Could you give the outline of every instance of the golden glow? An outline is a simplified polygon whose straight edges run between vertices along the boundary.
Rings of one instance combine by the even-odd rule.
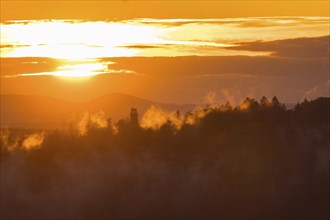
[[[162,41],[157,37],[159,30],[153,27],[120,23],[92,22],[66,21],[42,21],[32,21],[27,24],[21,21],[10,24],[5,24],[1,26],[1,45],[13,45],[13,47],[8,47],[2,48],[1,57],[17,57],[38,56],[71,59],[78,59],[99,57],[124,56],[132,56],[136,53],[136,49],[123,48],[117,47],[121,45],[127,45],[136,43],[140,44],[155,43]]]
[[[16,75],[4,75],[4,77],[9,78],[17,77],[21,76],[25,77],[38,76],[53,76],[58,77],[62,79],[74,81],[78,81],[90,78],[91,77],[102,74],[111,74],[120,73],[133,74],[136,72],[129,70],[125,70],[121,69],[119,70],[109,69],[109,65],[113,64],[113,62],[99,62],[96,60],[91,59],[89,60],[74,60],[66,61],[71,64],[60,65],[55,71],[48,72],[28,73],[24,73]],[[34,61],[30,63],[35,63]]]
[[[58,71],[54,72],[53,76],[68,77],[89,77],[104,73],[105,73],[105,68],[106,68],[103,64],[99,63],[94,63],[90,64],[83,64],[65,65],[58,68]]]
[[[262,95],[267,91],[274,92],[268,87],[275,88],[279,85],[284,88],[278,90],[288,97],[298,90],[313,91],[317,88],[323,88],[323,74],[329,69],[325,50],[320,50],[325,44],[319,37],[329,35],[329,0],[307,1],[300,0],[278,1],[273,0],[265,1],[246,0],[228,1],[90,1],[45,1],[23,0],[0,0],[0,40],[1,73],[0,80],[0,92],[4,94],[42,94],[73,100],[85,100],[112,92],[121,92],[165,102],[182,102],[194,102],[212,90],[219,94],[226,93],[231,97],[243,97],[246,92],[251,90],[251,94],[258,94],[253,89],[260,90]],[[285,80],[288,76],[296,77],[295,73],[306,76],[306,83],[301,83],[304,77],[299,77],[298,82]],[[308,70],[316,70],[317,74],[312,79],[307,78]],[[307,42],[311,42],[314,37],[316,42],[304,44],[305,40],[288,40],[294,38],[306,38]],[[115,61],[116,65],[110,65],[105,61]],[[316,48],[321,57],[316,58]],[[281,73],[281,78],[271,74]],[[296,85],[298,89],[291,89],[291,85]],[[239,98],[233,98],[238,105]],[[72,81],[85,83],[66,83]],[[285,92],[284,87],[291,91]]]
[[[303,37],[315,37],[329,34],[328,25],[329,17],[253,17],[248,18],[199,19],[138,19],[114,22],[69,20],[50,20],[12,21],[1,24],[1,57],[45,57],[69,59],[80,59],[106,57],[159,56],[189,56],[193,55],[208,56],[233,56],[237,55],[258,56],[268,56],[271,51],[246,51],[230,50],[231,47],[242,42],[261,40],[266,41]]]

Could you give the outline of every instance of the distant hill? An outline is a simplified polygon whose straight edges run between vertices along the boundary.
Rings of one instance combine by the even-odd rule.
[[[155,105],[159,106],[165,110],[170,111],[174,111],[178,110],[184,112],[196,107],[190,104],[182,105],[163,103],[159,103],[129,95],[114,93],[101,96],[84,103],[75,103],[62,100],[46,96],[18,95],[1,95],[0,122],[1,127],[15,127],[22,128],[49,129],[62,128],[64,123],[68,123],[78,118],[82,114],[87,111],[94,113],[101,111],[105,113],[106,117],[111,117],[114,122],[122,118],[127,118],[131,107],[136,107],[141,117],[150,106]]]
[[[170,111],[175,111],[177,110],[182,111],[186,111],[190,110],[196,106],[189,104],[183,105],[164,103],[160,103],[144,99],[137,97],[124,94],[116,93],[112,93],[110,94],[104,95],[96,98],[88,102],[81,104],[80,109],[87,110],[91,112],[96,112],[101,110],[111,117],[115,120],[128,117],[130,109],[133,107],[137,108],[140,116],[150,107],[154,105],[158,106],[165,110]]]

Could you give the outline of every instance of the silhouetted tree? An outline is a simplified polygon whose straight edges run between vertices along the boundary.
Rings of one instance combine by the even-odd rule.
[[[233,109],[233,108],[230,102],[228,100],[223,107],[224,112],[225,111],[229,111]]]
[[[271,103],[273,107],[280,107],[281,105],[279,101],[275,95],[272,99],[272,102]]]
[[[259,104],[256,100],[252,98],[246,97],[246,98],[242,103],[240,106],[241,111],[242,110],[255,111],[259,109]]]
[[[263,109],[271,107],[272,103],[269,101],[267,97],[263,96],[260,101],[260,107],[265,108]]]

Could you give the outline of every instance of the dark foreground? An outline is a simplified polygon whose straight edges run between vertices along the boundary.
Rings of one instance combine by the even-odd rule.
[[[74,133],[48,132],[40,148],[32,150],[17,149],[11,150],[5,146],[15,141],[15,137],[20,131],[11,131],[9,139],[1,144],[1,219],[157,219],[330,219],[329,139],[330,135],[329,114],[329,99],[322,98],[309,102],[304,102],[293,110],[286,110],[280,105],[276,104],[269,106],[251,102],[247,110],[234,110],[229,106],[224,106],[220,109],[209,109],[204,111],[205,116],[199,117],[200,113],[189,113],[193,121],[184,123],[179,129],[170,120],[158,129],[143,129],[124,120],[117,124],[118,132],[110,128],[98,129],[91,127],[86,135],[80,136]]]

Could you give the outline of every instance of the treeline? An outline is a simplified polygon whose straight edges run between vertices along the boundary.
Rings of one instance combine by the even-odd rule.
[[[210,107],[182,114],[170,115],[156,127],[142,127],[127,120],[121,120],[104,128],[89,126],[87,135],[80,135],[74,131],[67,133],[55,131],[46,134],[40,147],[30,150],[19,148],[11,151],[2,148],[1,161],[1,219],[329,219],[330,195],[330,169],[330,125],[329,121],[330,99],[325,97],[299,103],[292,109],[288,110],[275,98],[269,100],[265,97],[258,101],[248,98],[238,107],[232,107],[229,102],[221,106]]]

